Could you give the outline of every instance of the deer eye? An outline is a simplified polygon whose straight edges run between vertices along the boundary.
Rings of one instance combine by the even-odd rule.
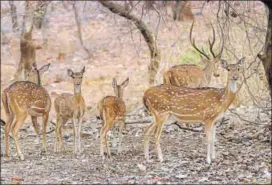
[[[241,69],[238,68],[237,70],[239,71]]]
[[[227,71],[230,71],[229,67],[228,69],[227,67]]]

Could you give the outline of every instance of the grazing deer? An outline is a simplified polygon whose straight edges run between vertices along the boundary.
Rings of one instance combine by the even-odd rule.
[[[19,145],[18,132],[27,117],[27,115],[31,115],[33,126],[38,137],[39,133],[39,129],[37,121],[37,117],[42,116],[43,122],[43,144],[42,153],[46,153],[46,128],[51,107],[51,100],[49,95],[46,89],[41,86],[41,74],[48,70],[50,64],[45,65],[38,70],[34,63],[31,70],[28,75],[37,77],[35,83],[28,81],[19,81],[15,82],[3,91],[2,96],[2,101],[7,117],[7,121],[5,127],[5,131],[6,157],[9,158],[9,132],[14,139],[17,152],[18,155],[21,160],[24,160],[24,157],[20,149]]]
[[[230,64],[228,65],[226,61],[222,60],[221,65],[224,69],[228,70],[228,79],[227,86],[223,88],[204,87],[200,88],[189,88],[173,86],[165,84],[149,88],[144,94],[143,101],[148,110],[155,117],[155,122],[148,126],[144,134],[144,151],[146,160],[149,160],[149,136],[155,131],[155,143],[157,147],[158,158],[162,163],[163,158],[159,140],[164,123],[168,118],[172,117],[178,120],[189,122],[194,122],[198,121],[203,123],[205,126],[205,132],[208,145],[207,162],[211,163],[210,155],[215,159],[215,150],[214,146],[215,138],[215,121],[226,111],[233,101],[237,93],[237,81],[239,77],[243,62],[245,58],[239,60],[237,64]]]
[[[215,31],[212,25],[213,35],[212,41],[211,43],[209,39],[209,48],[212,55],[211,57],[202,50],[198,49],[195,43],[195,41],[192,37],[192,32],[194,24],[194,22],[193,21],[190,31],[190,41],[192,45],[201,55],[202,61],[206,64],[203,70],[202,68],[198,66],[193,64],[187,64],[177,65],[172,67],[164,73],[163,78],[163,83],[166,84],[193,88],[200,87],[204,87],[208,86],[211,80],[212,74],[216,77],[220,76],[219,75],[216,69],[218,68],[217,64],[218,64],[222,54],[223,50],[224,43],[224,39],[223,38],[222,46],[218,54],[216,55],[213,50],[213,48],[215,41]]]
[[[123,99],[123,95],[124,89],[128,84],[129,82],[129,78],[128,78],[119,85],[118,85],[116,80],[114,77],[112,84],[114,90],[115,96],[107,96],[100,100],[98,104],[98,108],[100,116],[103,122],[102,123],[102,127],[100,131],[100,141],[101,139],[100,148],[100,154],[104,160],[106,154],[110,159],[111,155],[108,145],[107,138],[107,132],[114,127],[115,123],[119,121],[119,140],[118,153],[122,152],[121,151],[122,133],[122,131],[125,126],[124,116],[126,112],[126,108],[125,103]]]
[[[63,144],[62,129],[62,125],[63,125],[70,119],[72,119],[73,124],[74,140],[74,155],[82,153],[81,152],[81,142],[80,137],[82,121],[85,111],[86,108],[84,99],[81,93],[81,87],[84,71],[85,73],[85,67],[80,71],[82,72],[74,72],[70,69],[67,70],[68,76],[72,78],[73,79],[74,89],[74,94],[67,93],[63,93],[57,96],[54,102],[55,109],[56,113],[56,127],[55,134],[54,151],[56,152],[60,152],[64,148]]]

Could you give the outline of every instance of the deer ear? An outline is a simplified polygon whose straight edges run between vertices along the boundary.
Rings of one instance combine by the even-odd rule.
[[[70,69],[68,69],[67,72],[68,76],[72,77],[73,75],[73,71]]]
[[[81,73],[84,73],[85,71],[85,65],[81,71]]]
[[[222,68],[227,69],[228,66],[228,62],[226,60],[222,59],[221,58],[220,64]]]
[[[45,72],[49,69],[50,65],[50,63],[47,64],[43,66],[39,69],[39,73],[41,74]]]
[[[245,60],[245,57],[242,57],[238,62],[237,64],[240,66],[242,66]]]
[[[126,87],[127,86],[129,82],[129,78],[127,78],[121,85],[122,87]]]
[[[116,78],[113,78],[112,84],[113,88],[116,88],[117,86],[117,82]]]

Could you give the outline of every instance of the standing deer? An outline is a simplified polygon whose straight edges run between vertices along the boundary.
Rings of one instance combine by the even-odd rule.
[[[223,38],[222,46],[218,54],[216,55],[213,50],[213,48],[215,41],[215,31],[212,25],[213,35],[212,41],[211,43],[209,39],[209,49],[212,55],[211,57],[202,50],[198,49],[195,43],[195,41],[192,37],[192,32],[194,24],[194,22],[193,21],[190,31],[190,41],[193,47],[201,54],[202,60],[206,65],[205,66],[203,70],[202,68],[198,66],[193,64],[187,64],[177,65],[172,67],[164,73],[163,78],[163,83],[166,84],[193,88],[200,87],[205,87],[209,85],[213,74],[216,77],[220,76],[219,75],[216,69],[218,68],[217,64],[218,64],[222,54],[223,50],[224,43],[224,39]]]
[[[122,152],[121,151],[122,133],[122,131],[125,126],[124,116],[126,112],[126,108],[125,103],[123,99],[123,95],[124,89],[128,84],[129,82],[129,78],[128,78],[119,85],[118,86],[117,81],[114,77],[112,84],[114,90],[115,96],[107,96],[100,100],[98,104],[98,108],[100,116],[103,122],[102,127],[100,131],[100,154],[104,160],[106,154],[110,159],[111,155],[108,145],[107,138],[107,132],[114,127],[115,123],[119,121],[119,140],[118,153]]]
[[[62,129],[62,125],[63,125],[70,119],[72,119],[73,125],[74,141],[74,145],[73,152],[74,150],[74,155],[82,153],[81,152],[81,142],[80,137],[82,121],[85,111],[86,108],[84,99],[81,93],[81,87],[84,71],[85,73],[85,67],[80,71],[82,72],[74,72],[70,69],[67,70],[68,76],[72,78],[73,80],[74,90],[74,94],[67,93],[63,93],[57,96],[54,102],[54,103],[56,114],[57,121],[56,122],[55,138],[54,145],[54,151],[56,152],[60,152],[64,148],[63,144]]]
[[[237,81],[239,77],[243,62],[245,58],[239,60],[237,64],[227,64],[228,61],[222,60],[221,65],[224,69],[228,70],[228,79],[227,86],[223,88],[204,87],[200,88],[190,88],[173,86],[165,84],[149,88],[145,93],[143,99],[144,104],[155,119],[154,123],[150,124],[147,128],[144,134],[144,151],[146,160],[149,160],[149,137],[155,130],[155,143],[157,147],[158,158],[162,163],[163,158],[159,140],[162,130],[164,124],[168,118],[172,117],[178,120],[190,122],[194,122],[198,121],[205,125],[205,132],[208,144],[207,163],[211,162],[210,157],[215,158],[215,150],[214,146],[215,140],[215,121],[226,111],[233,101],[237,93]]]
[[[38,70],[36,64],[34,64],[31,71],[28,73],[29,77],[35,76],[36,78],[35,83],[28,81],[19,81],[15,82],[3,91],[2,96],[2,102],[6,113],[7,121],[5,127],[5,131],[6,157],[9,158],[9,132],[14,139],[17,152],[18,155],[21,160],[24,160],[24,157],[20,149],[19,145],[18,136],[18,132],[27,117],[27,115],[31,115],[33,126],[38,137],[39,133],[39,127],[37,121],[37,116],[42,116],[43,122],[43,144],[42,153],[46,153],[46,128],[48,120],[50,110],[51,106],[51,100],[49,95],[46,89],[41,86],[41,74],[48,70],[50,64],[45,65]]]

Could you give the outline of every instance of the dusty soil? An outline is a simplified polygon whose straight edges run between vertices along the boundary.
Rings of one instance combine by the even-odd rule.
[[[25,161],[20,161],[15,155],[15,149],[12,141],[11,147],[12,155],[9,161],[1,156],[1,175],[2,183],[9,182],[12,176],[19,176],[24,179],[23,183],[102,183],[141,183],[169,183],[173,184],[182,183],[217,183],[215,184],[250,183],[256,184],[263,183],[269,183],[271,180],[271,129],[262,127],[270,120],[264,114],[260,114],[265,118],[262,123],[249,123],[241,120],[229,113],[224,117],[231,120],[224,124],[217,123],[217,129],[216,158],[209,166],[206,162],[206,148],[203,127],[195,127],[196,132],[180,130],[176,125],[166,125],[161,138],[161,145],[164,156],[164,163],[158,162],[155,148],[151,143],[151,162],[147,163],[144,159],[143,152],[142,129],[148,124],[139,124],[127,125],[127,130],[123,140],[123,152],[116,156],[116,147],[112,142],[111,149],[113,155],[111,159],[106,159],[104,162],[99,155],[99,141],[98,134],[100,126],[94,117],[84,124],[83,132],[90,134],[82,139],[84,151],[78,158],[73,158],[72,151],[72,132],[67,130],[65,137],[65,144],[66,148],[65,153],[58,155],[53,152],[53,133],[47,135],[48,147],[48,152],[47,159],[41,159],[39,155],[41,145],[35,142],[35,134],[33,128],[25,125],[21,133],[21,147],[25,156]],[[110,133],[111,141],[117,141],[112,134],[117,132]],[[255,112],[259,110],[251,108],[250,110]],[[244,119],[249,117],[243,115]]]
[[[72,7],[65,9],[61,2],[54,2],[49,6],[48,19],[48,24],[45,32],[35,29],[32,34],[36,42],[42,44],[42,49],[37,50],[37,65],[41,66],[49,62],[51,63],[49,71],[42,76],[43,84],[50,94],[53,102],[57,94],[64,92],[73,92],[73,86],[66,72],[68,68],[79,70],[86,65],[82,90],[88,109],[84,117],[83,133],[88,133],[82,138],[83,154],[77,158],[73,158],[72,153],[73,140],[71,129],[67,129],[65,133],[66,150],[64,154],[58,155],[53,152],[54,132],[47,134],[47,160],[39,156],[41,146],[36,140],[33,128],[28,117],[20,132],[20,140],[21,148],[25,156],[25,161],[18,161],[13,142],[11,138],[11,158],[8,160],[1,156],[1,183],[10,183],[12,178],[17,176],[23,179],[22,183],[159,183],[227,183],[271,183],[271,127],[266,127],[271,124],[271,110],[271,106],[264,83],[257,74],[251,76],[248,83],[250,89],[257,99],[259,104],[254,105],[245,86],[240,90],[241,106],[232,112],[228,111],[225,117],[229,119],[228,123],[218,125],[216,150],[217,156],[210,166],[206,164],[206,149],[203,126],[191,125],[197,132],[181,130],[176,125],[166,125],[161,138],[161,144],[165,161],[161,164],[157,159],[156,152],[152,144],[151,149],[152,162],[148,163],[144,160],[143,151],[142,131],[149,123],[127,125],[126,133],[123,140],[123,150],[121,154],[115,155],[116,147],[113,141],[111,147],[113,154],[112,159],[103,161],[99,155],[99,135],[100,123],[96,119],[96,103],[104,96],[113,94],[111,84],[112,78],[116,76],[119,82],[129,76],[130,81],[128,86],[125,90],[125,101],[130,112],[142,101],[142,95],[148,87],[147,67],[149,62],[149,51],[143,39],[132,24],[102,8],[97,2],[79,3],[79,10],[81,18],[85,45],[94,55],[89,59],[79,43]],[[201,65],[199,56],[193,56],[188,37],[191,21],[173,22],[170,16],[165,16],[161,21],[157,30],[158,22],[157,14],[152,10],[150,14],[146,14],[143,18],[152,29],[158,31],[158,43],[162,53],[162,62],[169,66],[181,63],[196,63]],[[7,1],[2,3],[1,14],[7,12],[1,19],[1,91],[10,84],[20,58],[19,38],[20,33],[12,33]],[[250,53],[245,40],[244,31],[239,29],[239,24],[229,37],[234,46],[234,50],[238,56],[247,56],[247,66],[258,66],[258,62],[250,64],[257,53]],[[196,15],[197,28],[194,33],[199,44],[204,44],[210,32],[207,25],[203,20],[203,16],[206,20],[214,16],[213,7],[217,5],[213,3],[202,10],[204,16]],[[264,6],[257,4],[255,10],[259,17],[258,24],[265,25]],[[222,87],[225,83],[226,74],[222,70],[220,79],[213,80],[213,85]],[[260,40],[265,40],[265,33],[258,30],[250,29],[249,34],[257,34]],[[23,14],[24,2],[16,2],[18,14]],[[257,42],[253,47],[253,52],[258,52],[263,45]],[[1,154],[4,154],[4,137],[1,133]],[[55,120],[55,113],[53,107],[50,113],[50,120]],[[133,120],[147,119],[138,115],[129,119]],[[233,62],[235,58],[230,55],[224,54],[226,58]],[[66,53],[63,60],[58,59],[59,53]],[[1,119],[5,120],[5,115],[1,105]],[[201,6],[197,2],[193,2],[195,10]],[[48,38],[47,45],[43,45],[43,37]],[[54,129],[53,124],[48,124],[48,130]],[[249,68],[248,73],[256,69]],[[109,135],[115,136],[115,131]],[[19,22],[23,19],[19,15]],[[260,72],[263,68],[257,67]]]

